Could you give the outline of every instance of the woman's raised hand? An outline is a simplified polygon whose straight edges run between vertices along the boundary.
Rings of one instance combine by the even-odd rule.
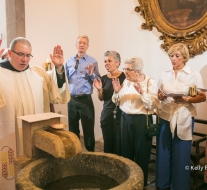
[[[143,94],[144,91],[143,90],[139,82],[138,81],[137,79],[135,83],[134,82],[134,87],[137,91],[139,94]]]
[[[117,93],[121,90],[122,86],[121,84],[120,86],[120,82],[118,78],[113,78],[112,81],[112,83],[115,93]]]
[[[93,83],[95,88],[99,90],[102,89],[102,83],[100,79],[95,78]]]

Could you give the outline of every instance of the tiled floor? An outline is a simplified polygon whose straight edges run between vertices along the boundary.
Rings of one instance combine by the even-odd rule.
[[[152,161],[149,165],[149,170],[148,179],[149,185],[143,190],[156,190],[155,183],[155,173],[156,169],[155,164],[155,155],[151,155],[151,161]],[[101,142],[96,142],[95,147],[95,151],[98,152],[103,152],[103,143]],[[199,176],[198,179],[198,183],[196,184],[201,185],[203,184],[203,172],[200,172],[198,176]],[[193,190],[193,174],[192,172],[191,181],[191,190]],[[80,139],[83,146],[81,147],[83,147],[83,151],[87,151],[84,146],[83,139],[82,137],[81,139]],[[207,190],[207,186],[199,189],[196,190]]]

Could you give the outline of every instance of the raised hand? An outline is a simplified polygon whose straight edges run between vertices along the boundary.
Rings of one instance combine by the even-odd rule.
[[[102,89],[102,83],[100,79],[95,78],[93,83],[95,88],[99,90]]]
[[[61,47],[61,46],[58,45],[54,47],[53,54],[50,54],[50,57],[52,61],[55,66],[63,66],[64,59],[63,58],[63,51]]]
[[[94,71],[94,67],[95,69],[94,64],[88,64],[86,67],[86,69],[89,75],[92,75]]]
[[[143,90],[139,82],[138,81],[137,79],[135,83],[134,82],[134,87],[137,91],[139,94],[143,94],[144,91]]]
[[[120,82],[118,78],[113,78],[112,81],[112,83],[115,93],[117,93],[121,90],[122,86],[121,87]]]
[[[0,52],[0,58],[1,56],[5,49],[1,49]],[[0,47],[2,43],[2,33],[1,35],[0,42]]]
[[[5,49],[1,49],[0,52],[0,57],[1,57]]]

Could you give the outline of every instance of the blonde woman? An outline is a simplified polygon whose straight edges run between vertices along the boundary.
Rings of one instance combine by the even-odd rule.
[[[204,102],[206,99],[205,93],[198,91],[198,93],[195,97],[188,96],[189,87],[192,85],[203,89],[203,82],[200,73],[191,69],[186,63],[189,58],[189,54],[188,49],[185,44],[179,43],[174,45],[169,49],[168,54],[172,64],[172,68],[162,73],[158,85],[159,89],[158,96],[161,101],[161,107],[159,110],[160,121],[162,126],[159,136],[157,138],[156,181],[156,187],[162,190],[168,188],[171,190],[190,190],[190,154],[192,138],[192,133],[194,125],[194,116],[196,116],[196,112],[194,104],[197,103]],[[164,95],[162,91],[166,93],[181,93],[186,94],[186,96],[168,97]]]

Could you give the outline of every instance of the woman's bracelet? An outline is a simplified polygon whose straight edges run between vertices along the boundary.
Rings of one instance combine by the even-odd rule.
[[[102,89],[98,89],[98,93],[101,94],[103,93],[103,89],[101,88]]]

